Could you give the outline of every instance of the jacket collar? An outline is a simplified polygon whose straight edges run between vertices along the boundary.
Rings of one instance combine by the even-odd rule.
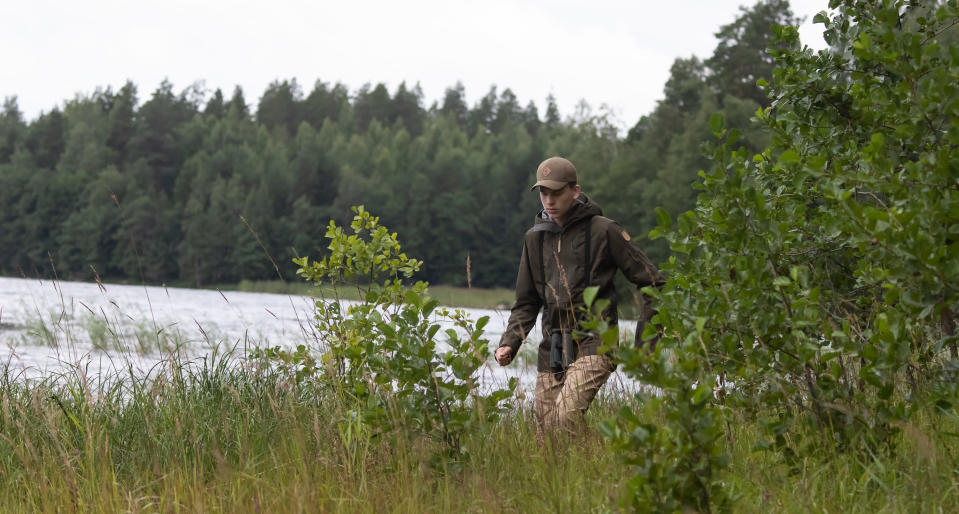
[[[551,218],[547,214],[544,209],[540,210],[534,221],[533,232],[545,231],[553,233],[559,233],[585,219],[589,219],[597,215],[602,215],[602,211],[600,207],[594,203],[584,194],[580,193],[575,202],[570,209],[567,222],[564,226],[560,226]]]

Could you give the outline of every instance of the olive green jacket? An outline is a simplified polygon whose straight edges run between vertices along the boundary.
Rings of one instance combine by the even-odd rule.
[[[542,324],[543,339],[538,352],[538,371],[549,371],[550,334],[553,328],[569,331],[576,327],[577,318],[582,316],[583,292],[588,286],[599,286],[597,297],[610,300],[610,305],[604,316],[611,326],[618,322],[614,277],[617,270],[621,270],[629,281],[638,287],[659,286],[664,282],[659,272],[642,251],[630,242],[630,236],[616,222],[602,216],[602,210],[582,194],[570,209],[565,225],[560,227],[541,210],[532,228],[526,232],[515,288],[516,299],[512,307],[507,327],[498,346],[508,346],[516,353],[535,323],[540,310],[545,309]],[[578,356],[595,355],[601,343],[596,335],[577,339]],[[642,331],[653,312],[646,306],[637,325],[636,342],[640,343]]]

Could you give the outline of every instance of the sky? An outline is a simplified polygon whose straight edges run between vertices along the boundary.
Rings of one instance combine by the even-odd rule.
[[[553,94],[563,116],[571,116],[582,99],[595,110],[605,109],[620,128],[628,128],[655,107],[676,57],[710,57],[716,45],[715,32],[736,18],[742,5],[752,5],[752,0],[586,0],[488,0],[481,2],[458,0],[313,0],[274,0],[266,3],[243,0],[7,0],[0,7],[0,99],[14,96],[28,121],[74,97],[93,93],[98,87],[119,89],[128,79],[135,84],[142,104],[165,78],[180,92],[198,81],[210,93],[219,87],[228,98],[238,84],[253,107],[272,81],[295,79],[306,95],[317,81],[345,84],[352,93],[365,84],[384,83],[392,93],[401,82],[422,87],[425,107],[441,100],[446,89],[462,81],[471,107],[495,85],[500,92],[509,87],[523,106],[533,100],[543,114],[547,95]],[[822,25],[812,25],[813,14],[827,8],[828,0],[791,0],[793,13],[806,19],[799,32],[804,45],[823,49]]]

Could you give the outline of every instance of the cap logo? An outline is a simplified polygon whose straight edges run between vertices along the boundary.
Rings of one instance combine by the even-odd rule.
[[[551,171],[549,167],[545,167],[544,166],[542,175],[545,177],[548,177],[551,173]]]

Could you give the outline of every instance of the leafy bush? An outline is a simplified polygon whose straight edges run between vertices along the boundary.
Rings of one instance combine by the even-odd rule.
[[[442,308],[428,295],[426,282],[405,286],[402,279],[409,279],[422,263],[403,254],[396,235],[380,225],[378,219],[361,207],[355,207],[350,235],[331,220],[327,232],[330,254],[319,261],[298,258],[299,274],[312,283],[339,286],[346,284],[359,288],[363,301],[347,303],[335,299],[316,301],[315,325],[323,348],[298,347],[293,352],[276,347],[256,354],[279,364],[298,381],[318,379],[340,403],[344,437],[360,433],[372,438],[423,438],[440,444],[434,457],[462,454],[461,438],[482,423],[492,422],[501,414],[515,387],[515,379],[504,389],[480,393],[474,376],[490,355],[489,342],[482,337],[487,316],[473,322],[465,313]],[[442,332],[446,340],[439,338],[444,323],[451,327]],[[318,362],[313,356],[314,350],[321,352]],[[444,342],[450,349],[442,352]]]
[[[832,451],[894,452],[894,435],[909,423],[917,401],[935,401],[945,410],[955,407],[955,390],[943,386],[957,362],[954,315],[959,297],[959,201],[959,132],[955,123],[959,107],[959,52],[954,45],[938,43],[957,22],[958,2],[832,1],[835,15],[817,14],[832,50],[815,53],[800,46],[796,27],[776,27],[779,46],[769,50],[777,60],[771,107],[757,112],[757,119],[772,131],[772,145],[756,156],[737,146],[741,132],[726,129],[722,115],[714,115],[710,128],[720,143],[712,149],[712,169],[702,172],[697,210],[680,215],[675,225],[662,210],[653,237],[665,237],[678,255],[663,266],[670,278],[663,291],[646,291],[660,300],[656,320],[665,334],[654,348],[619,350],[627,372],[661,390],[667,423],[657,427],[638,419],[627,409],[603,428],[637,472],[630,488],[634,505],[644,510],[708,509],[728,506],[737,493],[722,479],[727,460],[721,440],[730,408],[760,420],[766,432],[755,448],[771,450],[790,466],[799,456],[830,455]]]

